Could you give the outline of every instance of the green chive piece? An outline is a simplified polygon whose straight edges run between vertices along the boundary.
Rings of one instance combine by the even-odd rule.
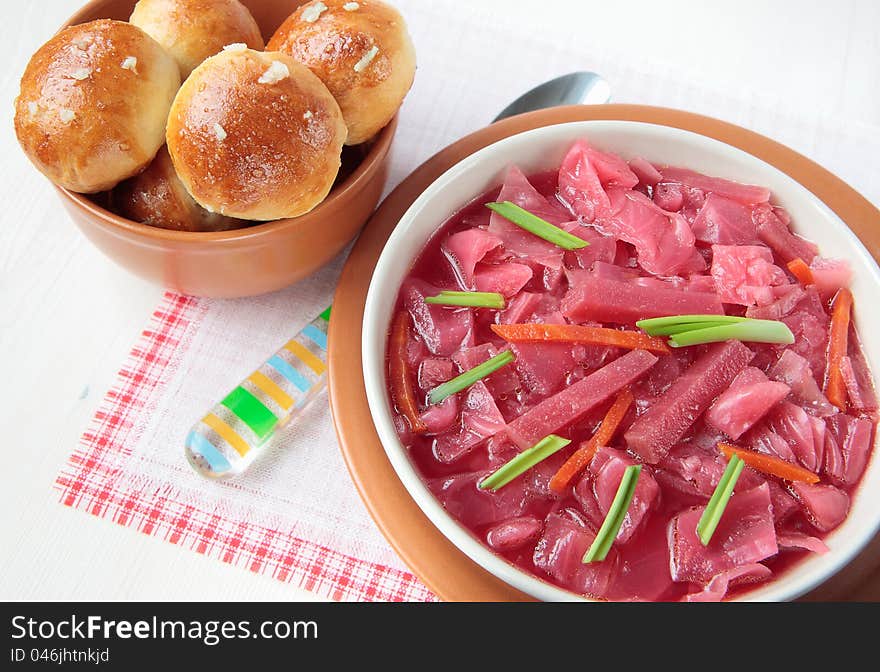
[[[655,328],[674,326],[695,325],[691,328],[696,328],[701,323],[708,323],[731,324],[748,320],[749,318],[712,314],[686,314],[638,320],[635,325],[644,330],[650,335],[655,335]],[[659,331],[656,335],[663,335]]]
[[[649,335],[654,336],[676,335],[677,334],[704,328],[720,326],[725,326],[731,323],[719,322],[702,322],[698,323],[685,323],[651,327],[650,331],[646,330]]]
[[[698,523],[696,530],[701,542],[704,546],[708,545],[718,525],[745,464],[739,456],[733,454]]]
[[[786,324],[779,321],[750,319],[739,323],[701,328],[675,334],[668,339],[670,347],[680,347],[731,340],[754,342],[788,344],[794,343],[794,336]]]
[[[564,447],[570,444],[571,440],[552,434],[542,439],[538,443],[517,455],[479,483],[479,489],[490,489],[494,492],[503,487],[532,467],[554,454]]]
[[[642,465],[631,465],[626,468],[610,508],[592,544],[582,559],[582,563],[600,562],[605,560],[619,531],[631,503],[642,467]]]
[[[453,394],[463,390],[515,360],[514,356],[511,351],[505,350],[482,363],[464,372],[458,376],[436,387],[428,393],[428,404],[437,404]]]
[[[790,344],[794,342],[794,337],[787,325],[779,321],[720,315],[710,315],[683,315],[654,318],[637,321],[636,325],[652,336],[670,336],[667,343],[672,347],[679,347],[732,340],[755,342]]]
[[[503,295],[494,292],[448,291],[444,290],[435,296],[425,297],[425,303],[432,304],[454,306],[480,307],[487,308],[501,309],[505,308],[505,299]]]
[[[509,201],[487,203],[486,206],[514,224],[547,241],[567,250],[579,249],[588,246],[590,243],[552,224]]]

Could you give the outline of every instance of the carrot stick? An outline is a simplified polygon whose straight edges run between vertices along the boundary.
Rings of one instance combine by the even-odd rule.
[[[633,395],[629,388],[624,388],[619,394],[601,422],[599,427],[592,437],[582,443],[577,451],[563,464],[550,481],[549,486],[553,491],[561,494],[592,460],[599,447],[608,444],[622,421],[634,399]]]
[[[718,447],[723,454],[729,458],[735,454],[749,466],[759,471],[790,481],[801,481],[813,484],[820,480],[816,474],[784,460],[750,450],[744,449],[725,443],[719,443]]]
[[[842,411],[846,410],[847,393],[841,365],[843,358],[847,355],[848,343],[848,334],[853,298],[849,289],[841,288],[833,299],[829,341],[827,355],[827,367],[825,383],[825,393],[828,400]]]
[[[491,329],[499,336],[508,342],[563,342],[615,346],[631,349],[642,349],[665,355],[671,351],[663,339],[649,336],[641,332],[620,330],[608,328],[576,325],[568,325],[533,323],[523,324],[492,324]]]
[[[407,355],[407,336],[411,317],[407,311],[401,311],[395,318],[392,329],[389,352],[390,359],[389,364],[390,384],[393,398],[398,410],[407,420],[413,432],[422,433],[426,431],[427,427],[419,415],[412,386]]]
[[[803,259],[797,257],[788,262],[787,267],[792,274],[803,286],[815,284],[815,281],[812,272],[810,268]]]

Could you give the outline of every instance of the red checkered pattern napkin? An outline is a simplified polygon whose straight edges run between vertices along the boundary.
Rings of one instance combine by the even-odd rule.
[[[318,459],[326,470],[333,470],[341,486],[313,494],[319,506],[345,515],[314,516],[314,508],[295,506],[283,489],[308,488],[309,470],[297,470],[293,460],[278,459],[282,454],[306,450],[307,437],[317,432],[285,431],[274,451],[240,482],[217,485],[192,474],[181,453],[187,427],[200,416],[201,400],[221,396],[225,386],[193,392],[211,372],[188,366],[194,353],[204,353],[206,344],[216,343],[218,324],[223,322],[233,306],[212,306],[213,302],[166,293],[121,370],[56,482],[62,503],[234,565],[274,577],[336,600],[426,601],[434,597],[385,547],[359,503],[332,438],[318,456],[308,456],[313,469]],[[314,412],[303,419],[310,422],[327,413],[325,395],[316,401]],[[294,291],[271,296],[277,304],[296,302],[302,292]],[[253,506],[241,501],[240,492],[258,489]],[[184,421],[165,428],[151,418],[170,420],[177,415]],[[208,358],[215,366],[224,360],[224,347],[215,358]],[[181,404],[192,411],[174,414],[173,406]],[[213,375],[234,384],[236,376]],[[245,369],[260,362],[246,361]],[[300,326],[291,323],[291,334]]]

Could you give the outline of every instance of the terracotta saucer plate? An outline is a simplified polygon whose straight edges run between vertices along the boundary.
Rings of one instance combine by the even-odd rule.
[[[729,123],[683,111],[636,105],[596,105],[552,108],[510,118],[484,128],[446,147],[414,171],[388,196],[368,222],[351,253],[341,275],[335,296],[329,332],[329,389],[331,410],[341,450],[356,487],[377,525],[404,562],[439,598],[449,601],[518,601],[531,599],[481,568],[455,547],[420,510],[397,477],[375,432],[366,398],[362,371],[361,340],[364,303],[373,270],[389,235],[412,202],[443,172],[475,151],[504,138],[534,128],[580,120],[626,120],[665,125],[705,135],[741,149],[781,170],[813,192],[852,229],[875,258],[880,262],[880,211],[846,183],[805,157],[772,140]],[[880,600],[880,572],[875,571],[880,557],[879,535],[850,565],[802,599],[809,600],[849,599]]]

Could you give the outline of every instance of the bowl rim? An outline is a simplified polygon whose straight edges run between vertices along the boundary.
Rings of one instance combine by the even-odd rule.
[[[880,284],[880,267],[854,231],[819,197],[779,167],[742,148],[698,132],[657,123],[625,119],[584,119],[550,124],[529,129],[501,138],[456,162],[435,179],[407,208],[384,245],[371,278],[364,309],[361,340],[362,364],[368,407],[382,447],[396,474],[420,509],[455,547],[487,571],[514,587],[542,600],[565,601],[593,601],[517,567],[489,549],[442,507],[439,501],[427,487],[400,442],[391,422],[384,375],[376,382],[374,350],[370,345],[376,337],[383,343],[387,325],[370,327],[370,320],[376,317],[379,290],[376,279],[381,278],[396,245],[403,237],[406,226],[456,175],[478,164],[501,145],[514,143],[523,136],[542,135],[559,126],[578,126],[653,127],[657,132],[669,136],[690,137],[696,141],[739,156],[770,171],[822,211],[849,240],[868,266],[875,286]],[[808,575],[793,584],[787,570],[761,588],[735,596],[735,601],[752,599],[752,593],[760,592],[760,600],[792,600],[806,593],[833,576],[865,549],[880,529],[880,517],[875,517],[870,525],[849,534],[854,538],[844,548],[835,549],[834,561],[817,567]],[[875,450],[865,472],[878,468]],[[861,494],[864,477],[856,488]],[[422,242],[415,255],[420,253],[426,241]],[[875,436],[875,449],[880,441],[880,436]]]
[[[327,196],[311,210],[296,217],[273,220],[229,230],[212,232],[182,231],[151,226],[121,216],[103,207],[89,198],[90,194],[75,192],[49,181],[61,198],[75,206],[91,218],[122,232],[158,241],[168,241],[182,243],[197,243],[209,241],[237,242],[254,240],[302,225],[308,225],[312,217],[320,217],[323,210],[332,206],[335,200],[357,192],[372,178],[389,150],[397,129],[400,111],[398,110],[387,124],[370,140],[368,150],[352,172],[339,184],[333,186]],[[86,18],[107,0],[91,0],[72,14],[58,29],[57,33],[68,27],[93,20]]]

